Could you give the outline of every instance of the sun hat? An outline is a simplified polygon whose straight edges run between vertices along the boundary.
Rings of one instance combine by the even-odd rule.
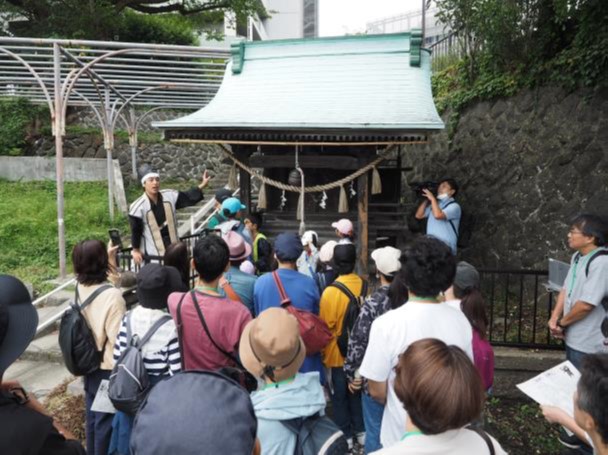
[[[334,249],[338,242],[331,240],[322,245],[319,251],[319,260],[324,263],[329,263],[333,259]]]
[[[230,261],[238,261],[246,258],[251,255],[252,248],[250,244],[244,240],[243,236],[238,233],[234,231],[229,231],[221,237],[226,243],[228,245],[230,257]]]
[[[465,261],[461,261],[457,263],[456,272],[453,284],[462,290],[474,288],[478,289],[480,285],[480,277],[479,273],[476,268],[469,263]]]
[[[295,262],[299,257],[302,254],[303,248],[300,238],[296,233],[281,233],[276,237],[274,244],[274,250],[277,257],[280,261],[287,262]]]
[[[346,235],[350,234],[354,231],[354,227],[352,222],[350,220],[346,219],[341,219],[336,222],[332,223],[332,227],[338,230],[341,234]]]
[[[15,277],[8,275],[0,275],[0,329],[0,375],[16,360],[21,356],[35,335],[39,320],[37,312],[33,305],[29,292],[23,283]]]
[[[134,423],[129,446],[133,455],[156,455],[177,454],[181,455],[234,454],[251,455],[256,444],[257,421],[249,393],[235,381],[217,372],[205,371],[182,371],[155,385],[137,413]],[[206,417],[201,420],[203,413]]]
[[[232,197],[232,191],[226,188],[220,188],[215,192],[215,196],[214,197],[217,202],[221,204],[227,199],[231,197]]]
[[[240,339],[239,350],[240,359],[244,367],[252,374],[257,377],[266,377],[275,382],[287,379],[294,376],[300,368],[306,356],[306,349],[300,334],[298,320],[283,308],[269,308],[247,324],[244,329]]]
[[[309,244],[311,244],[318,240],[318,236],[316,232],[311,230],[304,232],[304,233],[301,238],[302,245],[305,246]]]
[[[222,202],[222,212],[228,211],[228,213],[234,215],[240,211],[246,209],[246,206],[242,204],[238,198],[233,197],[229,197]]]
[[[139,304],[143,307],[153,309],[166,309],[169,295],[174,292],[184,292],[189,291],[182,281],[180,273],[176,268],[169,266],[165,266],[155,263],[151,263],[143,266],[137,276],[137,293]]]
[[[400,259],[401,255],[401,251],[399,249],[389,246],[387,246],[382,248],[376,249],[371,253],[371,257],[375,262],[377,270],[384,275],[392,276],[401,269],[401,263]]]

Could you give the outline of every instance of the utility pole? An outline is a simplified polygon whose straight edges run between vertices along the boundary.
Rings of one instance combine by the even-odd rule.
[[[422,0],[421,20],[422,38],[422,45],[424,48],[425,32],[425,18],[426,6],[425,4],[427,0]]]

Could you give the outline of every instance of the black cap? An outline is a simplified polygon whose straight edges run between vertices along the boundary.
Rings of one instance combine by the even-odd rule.
[[[352,264],[356,262],[356,247],[352,244],[338,244],[334,247],[333,260],[335,264]]]
[[[232,191],[226,188],[219,188],[215,193],[215,200],[220,204],[225,200],[231,197],[232,197]]]
[[[143,266],[137,277],[137,293],[139,302],[142,307],[153,309],[166,309],[168,296],[174,292],[186,292],[188,289],[182,281],[179,271],[175,268],[170,266],[164,266],[154,263]]]

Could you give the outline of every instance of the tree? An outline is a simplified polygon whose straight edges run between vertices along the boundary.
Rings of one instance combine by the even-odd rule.
[[[261,0],[180,0],[176,1],[156,0],[0,0],[0,13],[7,17],[25,18],[27,21],[16,21],[11,25],[10,32],[19,36],[68,38],[73,39],[92,39],[109,40],[120,39],[121,35],[138,36],[124,27],[133,26],[139,29],[150,25],[160,31],[152,36],[162,36],[165,41],[152,40],[152,42],[166,42],[167,37],[175,36],[177,41],[173,40],[169,43],[182,44],[194,40],[195,32],[202,24],[222,20],[224,11],[234,12],[238,18],[256,14],[261,17],[268,17]],[[150,33],[146,33],[140,41],[149,42]],[[184,33],[189,34],[189,38],[184,37]]]

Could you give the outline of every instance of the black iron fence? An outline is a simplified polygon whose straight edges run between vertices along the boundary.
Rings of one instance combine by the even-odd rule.
[[[482,293],[487,304],[487,309],[489,320],[489,330],[488,334],[490,342],[496,346],[549,349],[563,350],[563,342],[553,339],[550,334],[547,324],[554,305],[555,295],[545,287],[549,273],[545,270],[480,269]]]

